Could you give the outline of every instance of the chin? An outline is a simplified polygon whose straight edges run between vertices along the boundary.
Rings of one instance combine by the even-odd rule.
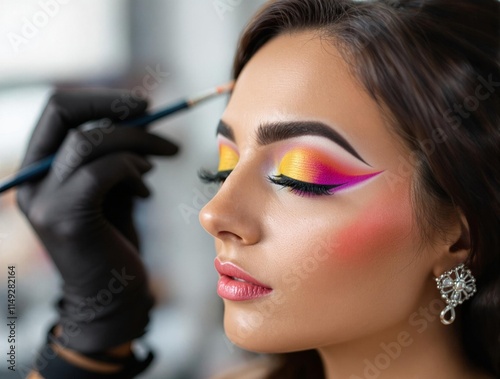
[[[303,336],[288,332],[284,332],[275,327],[276,320],[267,320],[259,324],[256,317],[253,327],[249,322],[241,321],[241,317],[236,318],[225,312],[224,321],[224,328],[226,336],[232,343],[242,349],[256,353],[267,353],[271,354],[284,353],[312,349],[314,344],[308,344],[304,342]]]

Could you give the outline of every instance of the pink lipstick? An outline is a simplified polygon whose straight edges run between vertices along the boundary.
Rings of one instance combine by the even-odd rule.
[[[217,292],[220,297],[228,300],[239,301],[249,300],[264,296],[272,292],[272,289],[255,279],[249,274],[231,262],[221,262],[217,257],[214,262],[216,269],[220,276],[217,287]]]

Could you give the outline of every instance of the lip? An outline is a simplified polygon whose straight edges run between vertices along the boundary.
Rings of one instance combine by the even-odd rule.
[[[235,264],[231,262],[221,262],[217,257],[214,262],[215,267],[220,276],[217,287],[217,292],[219,296],[227,300],[240,301],[255,299],[266,295],[272,292],[272,288],[260,282]]]

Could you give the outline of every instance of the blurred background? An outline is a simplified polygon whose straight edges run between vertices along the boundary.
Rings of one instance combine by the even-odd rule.
[[[56,88],[105,87],[134,89],[147,92],[153,109],[177,99],[192,95],[229,80],[232,60],[240,33],[254,12],[263,4],[264,0],[85,0],[0,0],[0,178],[7,176],[18,168],[31,132],[51,92]],[[142,251],[158,300],[145,341],[155,349],[157,358],[141,379],[204,378],[253,358],[233,345],[225,336],[222,325],[223,302],[216,294],[217,273],[213,267],[215,252],[212,239],[198,224],[198,212],[214,193],[214,188],[201,183],[197,177],[199,168],[217,169],[215,130],[228,98],[220,97],[157,124],[153,132],[171,139],[181,145],[181,153],[173,159],[154,159],[155,169],[146,177],[154,194],[150,199],[137,203],[136,218],[142,241]],[[17,265],[17,310],[16,372],[7,371],[6,357],[8,352],[6,315],[0,323],[0,378],[23,378],[39,346],[43,343],[47,329],[57,319],[53,306],[59,294],[60,279],[42,247],[15,205],[15,190],[0,195],[0,314],[7,315],[7,265]]]

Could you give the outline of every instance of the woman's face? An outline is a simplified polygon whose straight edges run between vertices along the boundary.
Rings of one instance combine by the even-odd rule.
[[[245,349],[261,352],[286,352],[333,345],[394,328],[408,320],[408,316],[427,300],[432,276],[431,260],[426,258],[427,250],[419,250],[420,236],[410,201],[413,170],[408,153],[388,127],[380,109],[352,76],[336,49],[312,33],[298,33],[276,37],[260,49],[246,66],[239,77],[219,128],[220,170],[233,170],[216,195],[201,211],[200,218],[203,227],[216,238],[217,261],[234,263],[272,290],[250,299],[225,298],[224,328],[229,339]]]

